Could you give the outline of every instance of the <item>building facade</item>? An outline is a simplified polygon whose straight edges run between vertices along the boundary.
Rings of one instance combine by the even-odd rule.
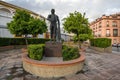
[[[14,16],[16,9],[22,9],[28,11],[31,15],[32,16],[38,18],[42,20],[46,20],[46,18],[36,13],[26,9],[12,4],[2,1],[0,1],[0,37],[17,37],[17,35],[13,35],[8,31],[7,27],[7,23],[9,23],[12,19],[13,15]],[[44,37],[44,35],[42,34],[40,35],[39,33],[38,37]]]
[[[118,14],[113,14],[108,16],[104,15],[102,15],[102,17],[97,19],[94,21],[90,23],[90,28],[92,29],[94,37],[97,38],[110,38],[112,40],[112,44],[116,43],[120,43],[120,13],[116,13]]]
[[[46,33],[42,34],[38,34],[37,37],[40,38],[50,38],[50,22],[44,17],[32,11],[26,9],[12,4],[2,1],[0,1],[0,37],[10,37],[8,38],[17,37],[22,37],[24,36],[20,36],[15,34],[14,35],[10,33],[8,29],[7,28],[7,23],[8,23],[13,20],[12,17],[14,16],[16,9],[22,9],[28,11],[31,15],[32,16],[38,18],[42,20],[46,20],[45,21],[48,27],[48,31]],[[61,28],[61,38],[65,41],[70,41],[73,37],[73,35],[66,33],[64,33],[64,30],[63,32]],[[33,37],[33,35],[28,35],[28,37]]]

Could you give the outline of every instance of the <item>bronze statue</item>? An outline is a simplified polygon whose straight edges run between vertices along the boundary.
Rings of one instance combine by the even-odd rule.
[[[50,22],[50,32],[51,40],[60,42],[61,40],[60,28],[60,24],[59,17],[55,14],[55,10],[53,9],[51,9],[51,13],[52,14],[48,15],[47,20],[51,21]]]

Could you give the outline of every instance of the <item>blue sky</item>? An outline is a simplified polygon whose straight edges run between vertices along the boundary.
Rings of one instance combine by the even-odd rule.
[[[31,10],[35,12],[44,16],[45,17],[47,17],[48,14],[50,14],[50,11],[53,7],[56,11],[56,14],[60,17],[60,21],[61,20],[65,17],[71,12],[78,11],[82,13],[86,12],[84,13],[86,13],[86,17],[90,19],[89,20],[90,22],[96,19],[97,18],[101,17],[103,14],[110,15],[108,14],[119,13],[120,11],[120,0],[2,0],[8,2],[21,7]]]

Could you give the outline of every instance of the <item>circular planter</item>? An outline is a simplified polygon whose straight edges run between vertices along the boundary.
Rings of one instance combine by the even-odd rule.
[[[60,62],[61,63],[55,62],[51,62],[41,61],[30,59],[27,54],[23,54],[22,58],[23,60],[23,68],[28,72],[32,74],[34,74],[41,77],[59,77],[66,76],[72,74],[74,74],[81,70],[83,67],[83,65],[85,58],[84,54],[80,54],[82,55],[78,58],[73,60]]]

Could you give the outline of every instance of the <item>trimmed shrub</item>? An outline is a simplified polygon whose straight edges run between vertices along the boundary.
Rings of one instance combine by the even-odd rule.
[[[62,54],[64,62],[65,61],[72,60],[77,58],[80,57],[79,51],[77,47],[75,48],[73,47],[69,47],[65,45],[63,45],[62,50]]]
[[[92,39],[90,40],[91,46],[99,47],[102,48],[106,48],[110,46],[111,46],[111,39],[105,38],[95,38],[97,39]]]
[[[25,39],[23,38],[0,38],[0,46],[4,46],[13,45],[26,45]],[[45,42],[50,40],[51,39],[38,38],[28,38],[27,41],[28,39],[28,44],[44,44]]]
[[[43,54],[45,45],[44,44],[40,44],[38,45],[29,45],[28,48],[28,56],[32,59],[37,60],[41,60],[43,58]]]

